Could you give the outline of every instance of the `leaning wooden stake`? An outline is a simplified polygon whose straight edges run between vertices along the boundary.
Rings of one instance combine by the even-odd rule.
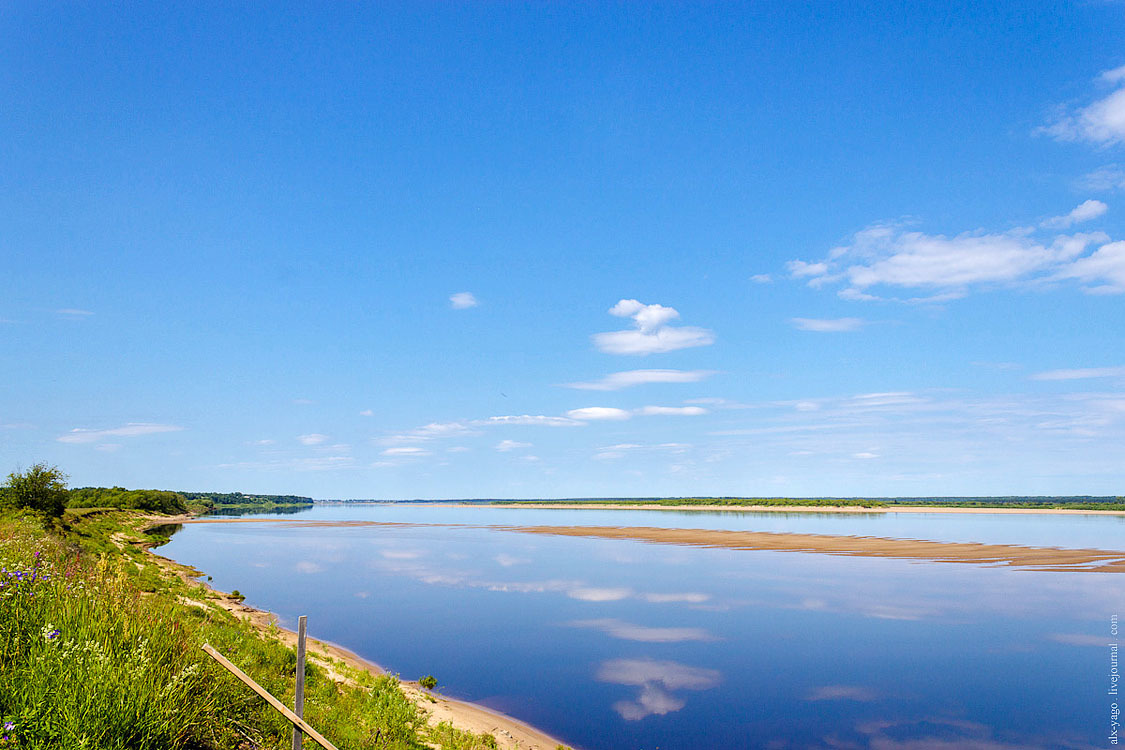
[[[335,746],[282,703],[208,644],[204,644],[201,648],[226,669],[247,685],[277,710],[289,721],[327,750],[339,750]]]
[[[307,619],[306,615],[300,615],[298,623],[297,654],[295,699],[294,710],[295,714],[303,719],[305,678],[306,646],[306,631]],[[303,741],[301,729],[294,725],[292,737],[292,750],[301,750]]]

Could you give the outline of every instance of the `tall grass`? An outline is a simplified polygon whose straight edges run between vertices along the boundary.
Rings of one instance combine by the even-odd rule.
[[[114,522],[103,515],[93,518],[99,533],[85,532],[93,554],[50,534],[30,519],[0,519],[0,746],[41,750],[149,750],[228,748],[289,748],[291,727],[285,720],[202,652],[201,643],[209,642],[281,700],[291,704],[296,665],[294,652],[275,638],[264,635],[219,609],[206,606],[204,591],[154,573],[138,554],[106,544]],[[353,671],[346,685],[338,684],[315,664],[306,667],[306,719],[339,747],[379,750],[423,750],[424,741],[452,749],[479,747],[484,740],[465,733],[437,731],[426,726],[422,712],[400,691],[396,678]]]

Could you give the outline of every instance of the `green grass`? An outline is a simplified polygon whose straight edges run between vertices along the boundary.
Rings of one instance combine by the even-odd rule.
[[[207,602],[206,589],[162,572],[137,544],[116,545],[113,538],[141,540],[128,513],[70,513],[53,532],[45,532],[40,519],[8,516],[0,520],[0,724],[11,723],[6,746],[34,750],[128,750],[289,748],[290,724],[203,652],[200,646],[208,642],[283,702],[292,705],[296,654],[273,634],[264,634]],[[312,662],[306,668],[306,720],[342,749],[421,750],[432,745],[452,750],[494,747],[494,740],[448,728],[426,726],[423,712],[402,693],[395,677],[373,675],[336,664],[332,667],[352,682],[340,686]]]

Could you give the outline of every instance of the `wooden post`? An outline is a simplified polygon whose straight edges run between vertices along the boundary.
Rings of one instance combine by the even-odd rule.
[[[299,727],[302,731],[327,750],[339,750],[336,747],[287,707],[208,644],[203,644],[202,649],[236,677],[252,689],[295,726]]]
[[[301,615],[298,622],[297,651],[296,680],[294,713],[299,717],[303,718],[305,678],[306,646],[306,634],[307,616]],[[303,742],[303,733],[298,726],[294,725],[292,737],[292,750],[301,750]]]

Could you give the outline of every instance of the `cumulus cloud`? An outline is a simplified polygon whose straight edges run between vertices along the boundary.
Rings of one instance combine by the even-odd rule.
[[[750,277],[750,280],[756,283],[763,284],[771,283],[774,280],[770,274],[755,274]]]
[[[1040,130],[1062,141],[1083,141],[1105,146],[1125,144],[1125,66],[1102,72],[1099,83],[1114,89],[1111,93],[1085,106],[1067,112],[1053,124]]]
[[[479,305],[478,301],[472,293],[468,292],[458,292],[449,297],[451,307],[457,310],[473,308]]]
[[[597,381],[570,383],[566,387],[583,390],[608,391],[618,390],[644,384],[657,383],[683,383],[698,382],[715,373],[707,370],[641,369],[612,373]]]
[[[494,448],[499,452],[509,452],[514,450],[532,447],[531,443],[505,439],[499,442]]]
[[[184,427],[172,425],[149,423],[129,423],[122,427],[100,430],[80,428],[74,428],[69,432],[57,438],[58,442],[78,444],[99,442],[110,437],[136,437],[162,433],[182,431]]]
[[[585,421],[614,420],[625,420],[631,417],[631,412],[619,408],[607,407],[585,407],[568,411],[567,415],[570,419]]]
[[[712,344],[715,339],[712,331],[697,327],[667,325],[680,316],[677,310],[657,304],[644,304],[634,299],[622,299],[608,311],[612,315],[633,319],[633,329],[595,334],[591,337],[596,347],[604,353],[641,356]]]
[[[1057,278],[1070,278],[1077,279],[1093,285],[1086,290],[1095,293],[1118,293],[1125,292],[1125,241],[1118,241],[1103,245],[1089,256],[1077,259],[1071,264],[1061,267],[1057,274]]]
[[[849,332],[858,330],[865,324],[862,319],[851,317],[834,319],[791,318],[790,322],[799,330],[815,332]]]
[[[1048,228],[1067,228],[1075,224],[1091,220],[1099,217],[1106,213],[1108,206],[1102,201],[1090,199],[1085,201],[1066,215],[1053,217],[1042,222],[1041,226]]]
[[[880,287],[918,288],[933,290],[929,295],[895,300],[913,303],[941,302],[959,298],[975,285],[1058,280],[1072,277],[1103,286],[1089,291],[1125,291],[1125,253],[1102,232],[1062,234],[1047,238],[1037,237],[1035,228],[1018,228],[1003,232],[972,231],[949,236],[909,230],[900,224],[876,224],[856,233],[848,244],[832,249],[823,263],[813,264],[799,262],[801,271],[793,275],[816,287],[834,283],[845,285],[838,295],[844,299],[862,301],[884,299],[871,291]],[[1098,216],[1106,204],[1088,200],[1069,214],[1048,221],[1070,224]],[[1092,246],[1102,245],[1095,253],[1085,255]]]
[[[311,446],[322,444],[328,440],[328,436],[323,434],[314,433],[297,436],[297,439],[302,445]]]

